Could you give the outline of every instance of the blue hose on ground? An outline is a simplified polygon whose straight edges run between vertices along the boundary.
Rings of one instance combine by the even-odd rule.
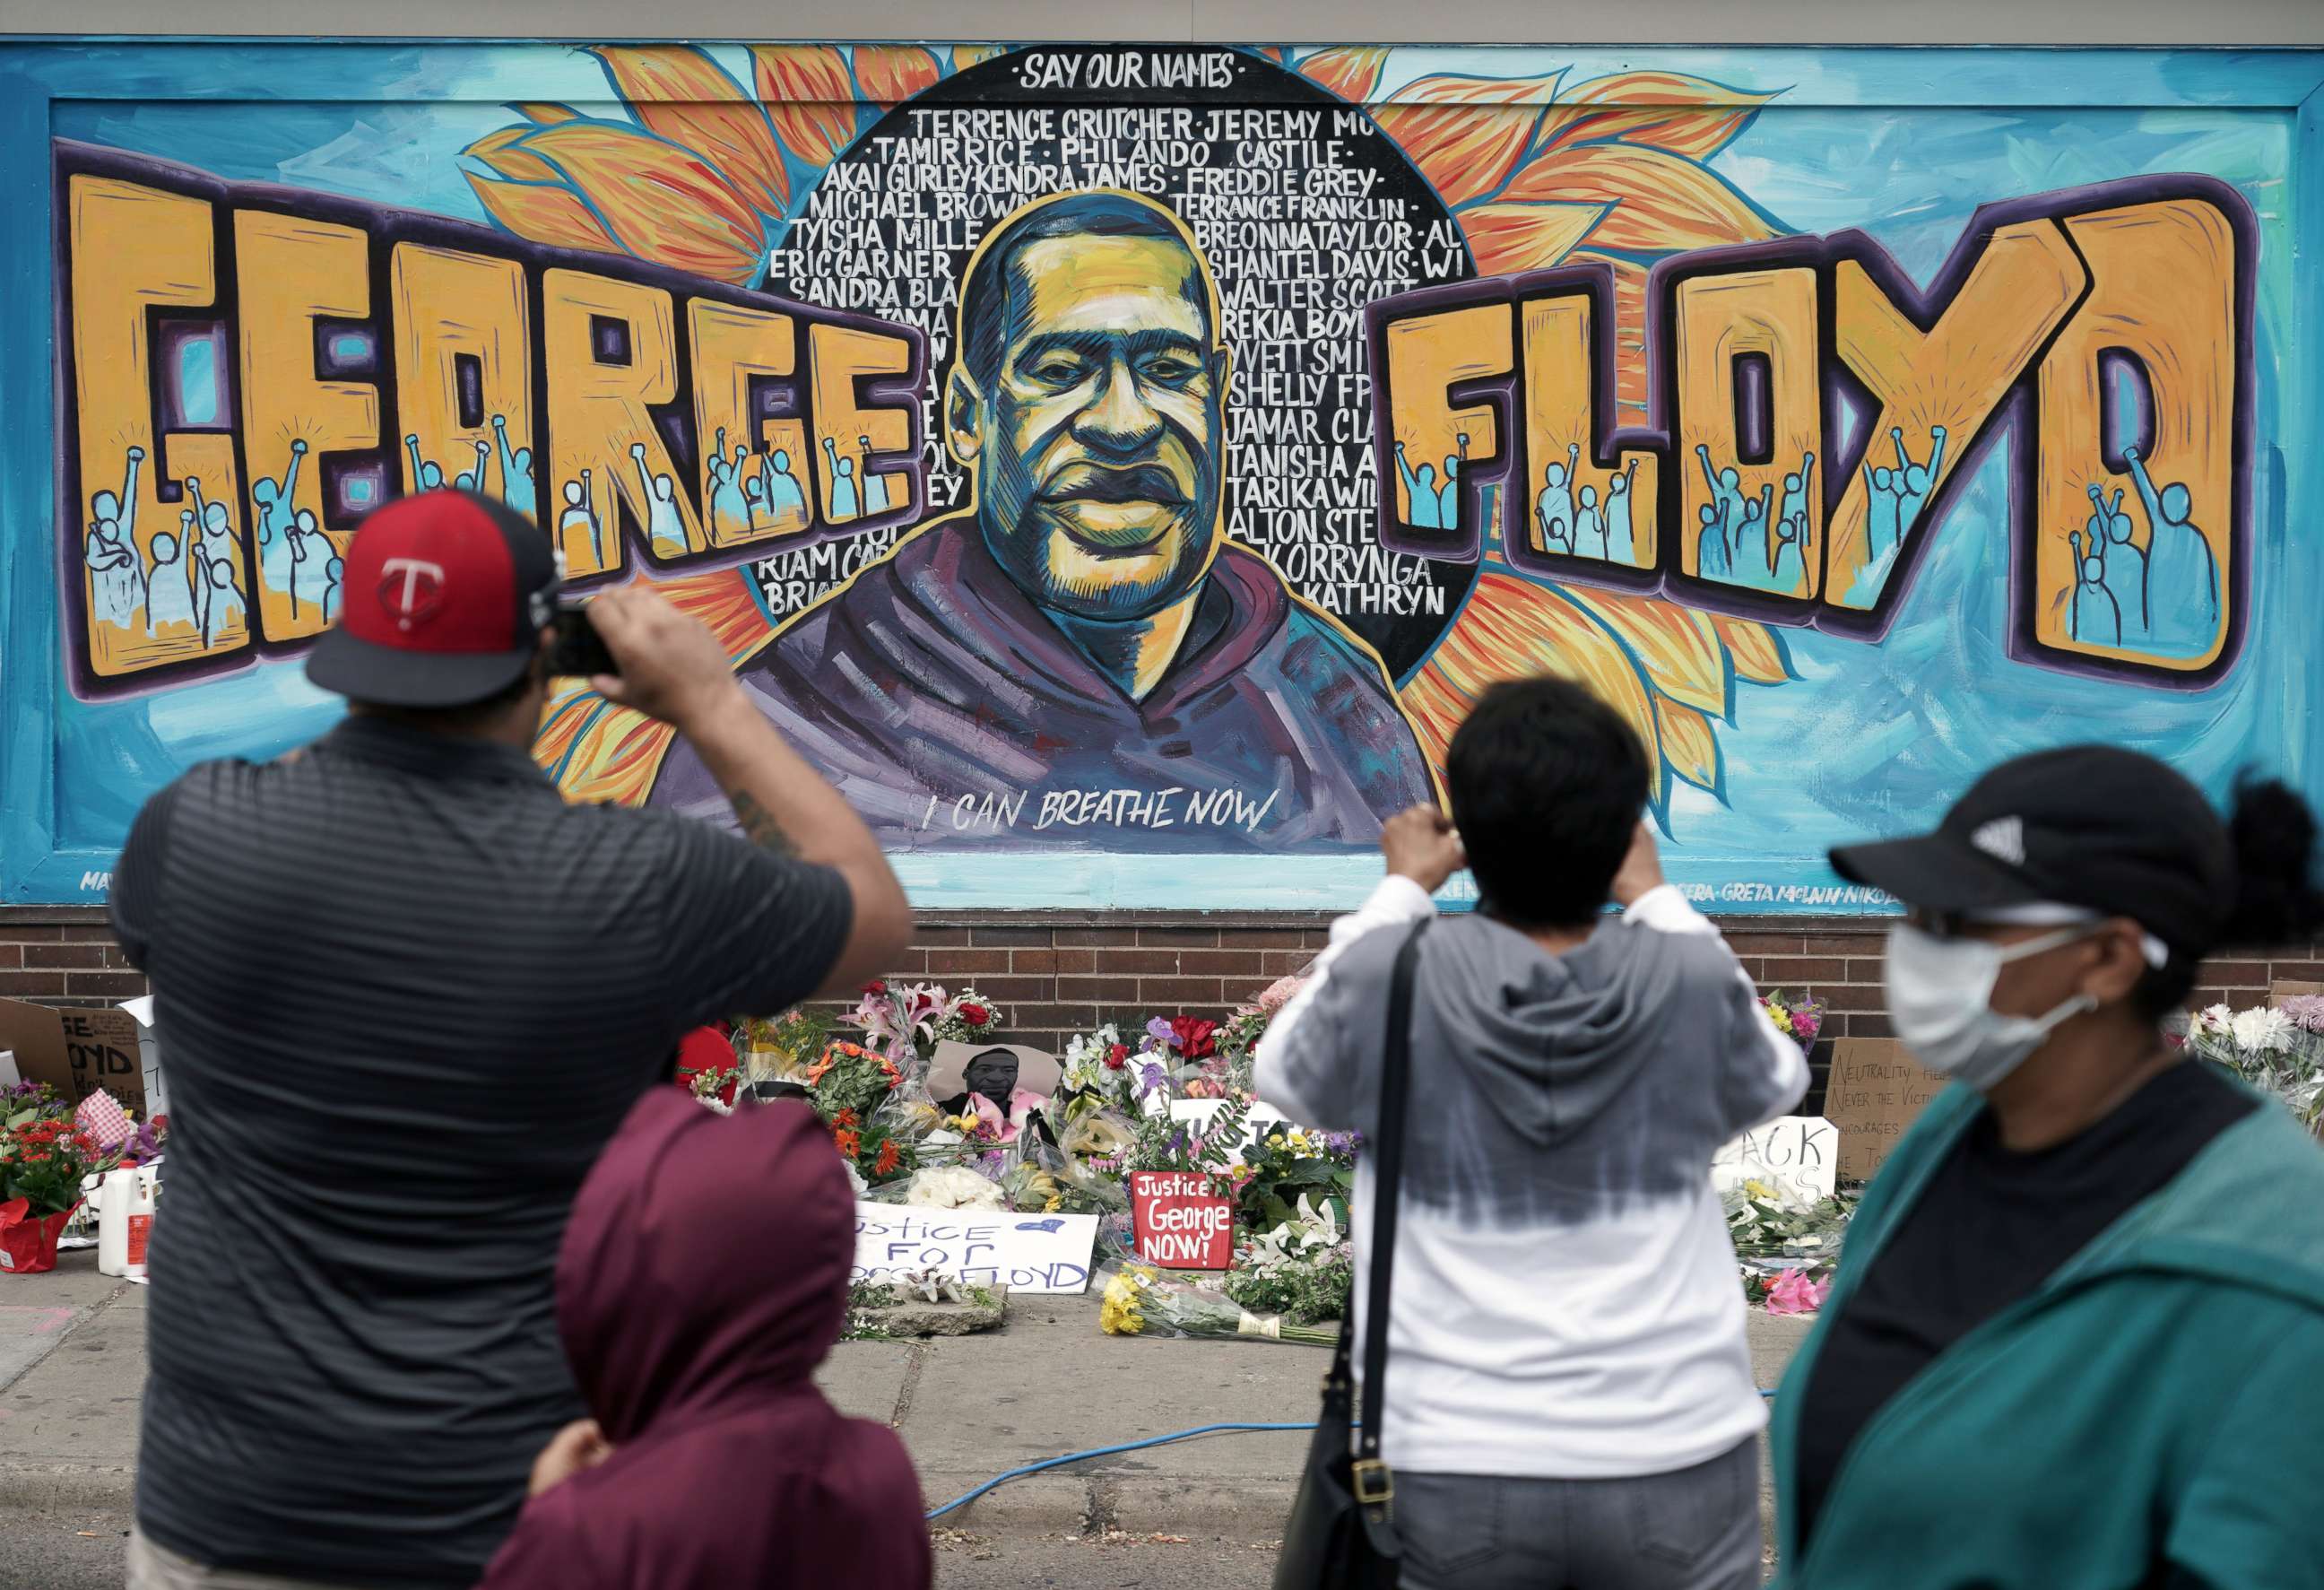
[[[1006,1471],[924,1515],[928,1522],[973,1502],[1009,1481],[1080,1461],[1130,1452],[1214,1433],[1250,1432],[1306,1432],[1316,1428],[1313,1421],[1301,1423],[1215,1423],[1127,1443],[1074,1452]],[[1761,1388],[1762,1398],[1772,1399],[1775,1392]]]

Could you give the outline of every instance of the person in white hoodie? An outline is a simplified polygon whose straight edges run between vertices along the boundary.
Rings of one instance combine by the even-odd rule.
[[[1452,743],[1446,769],[1452,818],[1426,806],[1392,818],[1382,837],[1388,874],[1360,910],[1339,920],[1308,982],[1273,1023],[1257,1055],[1259,1095],[1305,1126],[1374,1134],[1400,1125],[1378,1120],[1389,973],[1399,948],[1450,875],[1467,865],[1479,883],[1479,910],[1434,924],[1419,947],[1413,1000],[1412,1070],[1390,1315],[1383,1437],[1407,1590],[1730,1590],[1760,1583],[1757,1437],[1766,1419],[1746,1348],[1743,1289],[1709,1167],[1720,1145],[1793,1107],[1809,1080],[1803,1054],[1764,1018],[1749,980],[1714,928],[1666,883],[1646,825],[1647,759],[1624,719],[1578,685],[1545,678],[1497,686],[1481,698]],[[1373,1189],[1367,1159],[1356,1183],[1359,1333]]]

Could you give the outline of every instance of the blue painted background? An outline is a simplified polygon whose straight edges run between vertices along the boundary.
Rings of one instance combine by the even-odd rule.
[[[1543,51],[1397,49],[1382,88],[1441,71],[1505,77],[1570,64],[1577,78],[1646,67],[1784,92],[1716,162],[1754,201],[1799,232],[1863,227],[1925,282],[1980,203],[2141,173],[2207,172],[2236,187],[2259,217],[2251,630],[2242,662],[2215,689],[2188,693],[2144,689],[2025,667],[2006,660],[2005,460],[1997,449],[1958,504],[1895,628],[1879,646],[1788,631],[1797,683],[1744,689],[1728,748],[1727,804],[1683,786],[1665,860],[1674,879],[1727,911],[1866,910],[1863,902],[1781,892],[1835,883],[1819,857],[1830,843],[1928,822],[1986,764],[2035,747],[2095,737],[2156,753],[2217,790],[2246,765],[2287,775],[2324,804],[2323,649],[2324,548],[2312,528],[2323,502],[2312,443],[2324,424],[2319,360],[2292,332],[2324,323],[2316,260],[2324,258],[2317,54],[2306,52]],[[191,763],[212,756],[271,757],[328,727],[339,708],[289,664],[262,666],[212,683],[103,704],[78,701],[64,685],[53,555],[55,410],[48,141],[58,135],[164,157],[233,180],[275,181],[484,221],[455,157],[466,143],[506,124],[513,98],[607,106],[605,78],[593,60],[559,46],[0,44],[0,897],[11,902],[93,901],[139,802]],[[1069,870],[1019,855],[909,858],[906,881],[922,904],[1241,908],[1341,904],[1378,874],[1368,858],[1078,857]]]

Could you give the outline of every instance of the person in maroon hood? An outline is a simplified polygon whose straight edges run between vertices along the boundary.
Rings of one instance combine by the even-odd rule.
[[[841,1417],[810,1378],[841,1332],[855,1235],[851,1187],[825,1132],[806,1106],[786,1101],[721,1117],[671,1089],[653,1089],[635,1107],[580,1191],[557,1268],[559,1322],[573,1370],[595,1419],[560,1434],[535,1470],[532,1497],[478,1590],[770,1590],[844,1584],[852,1590],[927,1590],[933,1572],[918,1481],[901,1441],[881,1424]]]

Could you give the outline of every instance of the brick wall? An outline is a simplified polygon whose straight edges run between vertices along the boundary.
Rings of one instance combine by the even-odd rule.
[[[933,912],[924,914],[913,945],[892,972],[897,978],[973,985],[1009,1012],[1009,1037],[1039,1046],[1060,1048],[1068,1036],[1111,1020],[1132,1025],[1156,1014],[1222,1015],[1277,977],[1301,969],[1325,944],[1328,915],[1227,913]],[[1881,922],[1754,917],[1725,920],[1729,941],[1761,989],[1807,993],[1828,1002],[1830,1036],[1889,1036],[1880,985]],[[0,996],[58,1004],[106,1004],[144,993],[143,978],[127,967],[97,908],[0,908]],[[2269,951],[2231,951],[2207,964],[2196,1003],[2257,1003],[2273,981],[2324,982],[2324,942]]]

